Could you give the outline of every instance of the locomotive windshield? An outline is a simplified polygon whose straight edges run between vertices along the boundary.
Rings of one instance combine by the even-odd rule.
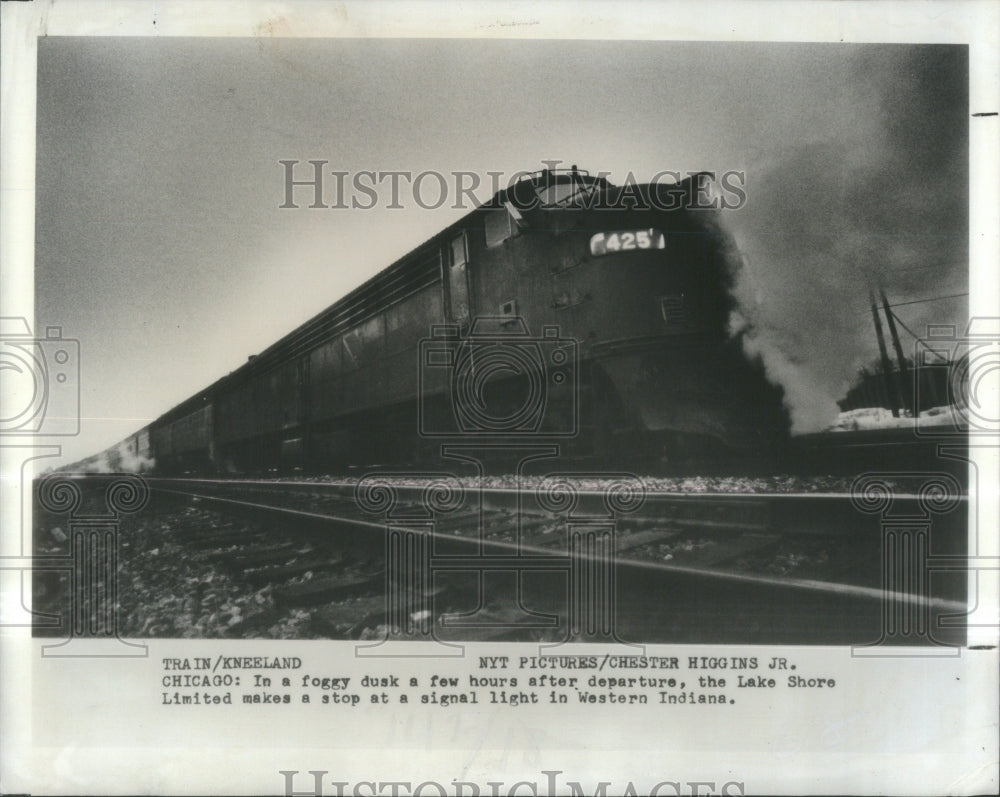
[[[527,183],[532,187],[542,207],[563,207],[577,205],[588,205],[591,198],[608,183],[601,177],[593,178],[585,171],[574,168],[569,170],[544,170],[533,175],[518,186],[518,188]]]
[[[583,178],[578,176],[576,180],[565,180],[550,185],[537,187],[536,191],[543,206],[547,207],[554,206],[567,206],[589,200],[597,190],[596,182],[584,182]]]

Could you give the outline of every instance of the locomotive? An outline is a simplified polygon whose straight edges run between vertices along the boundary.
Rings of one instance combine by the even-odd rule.
[[[706,204],[708,172],[667,185],[630,183],[620,187],[575,168],[529,174],[432,237],[234,371],[194,395],[106,453],[150,466],[162,474],[326,473],[376,463],[414,464],[429,460],[442,442],[457,440],[501,447],[527,441],[555,441],[563,454],[605,464],[677,462],[775,450],[788,439],[789,423],[780,388],[768,383],[761,362],[746,357],[740,337],[729,330],[734,272],[731,242]]]

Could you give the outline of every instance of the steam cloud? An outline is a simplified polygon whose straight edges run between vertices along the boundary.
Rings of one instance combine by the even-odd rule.
[[[123,441],[114,448],[106,450],[95,456],[87,459],[72,467],[75,472],[86,473],[143,473],[151,471],[155,466],[155,459],[150,458],[135,454],[129,449],[127,442]]]
[[[824,140],[809,142],[784,152],[776,162],[748,164],[748,201],[743,209],[725,212],[724,222],[735,239],[740,262],[734,291],[739,310],[731,318],[732,331],[743,330],[747,353],[761,355],[771,379],[782,385],[795,432],[817,431],[832,423],[838,411],[836,400],[842,397],[860,369],[877,354],[867,290],[883,287],[892,303],[964,292],[968,285],[968,57],[966,47],[878,45],[853,49],[850,70],[858,114]],[[903,307],[907,326],[920,336],[928,323],[964,323],[967,301],[954,300]],[[902,330],[904,351],[913,352],[914,339]],[[821,96],[801,100],[822,103]]]

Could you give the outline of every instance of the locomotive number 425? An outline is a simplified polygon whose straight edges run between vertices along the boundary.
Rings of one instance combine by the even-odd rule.
[[[590,251],[592,256],[599,256],[627,251],[654,249],[665,249],[665,241],[663,233],[655,229],[606,232],[601,232],[592,236],[590,240]]]

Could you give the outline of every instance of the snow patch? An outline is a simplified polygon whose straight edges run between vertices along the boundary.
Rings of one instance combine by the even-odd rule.
[[[893,417],[891,410],[882,407],[860,408],[840,413],[834,423],[827,427],[826,431],[834,432],[892,428],[904,428],[916,426],[922,428],[940,426],[954,427],[961,416],[957,408],[952,405],[944,405],[922,411],[915,419],[908,410],[901,410],[899,417]]]

